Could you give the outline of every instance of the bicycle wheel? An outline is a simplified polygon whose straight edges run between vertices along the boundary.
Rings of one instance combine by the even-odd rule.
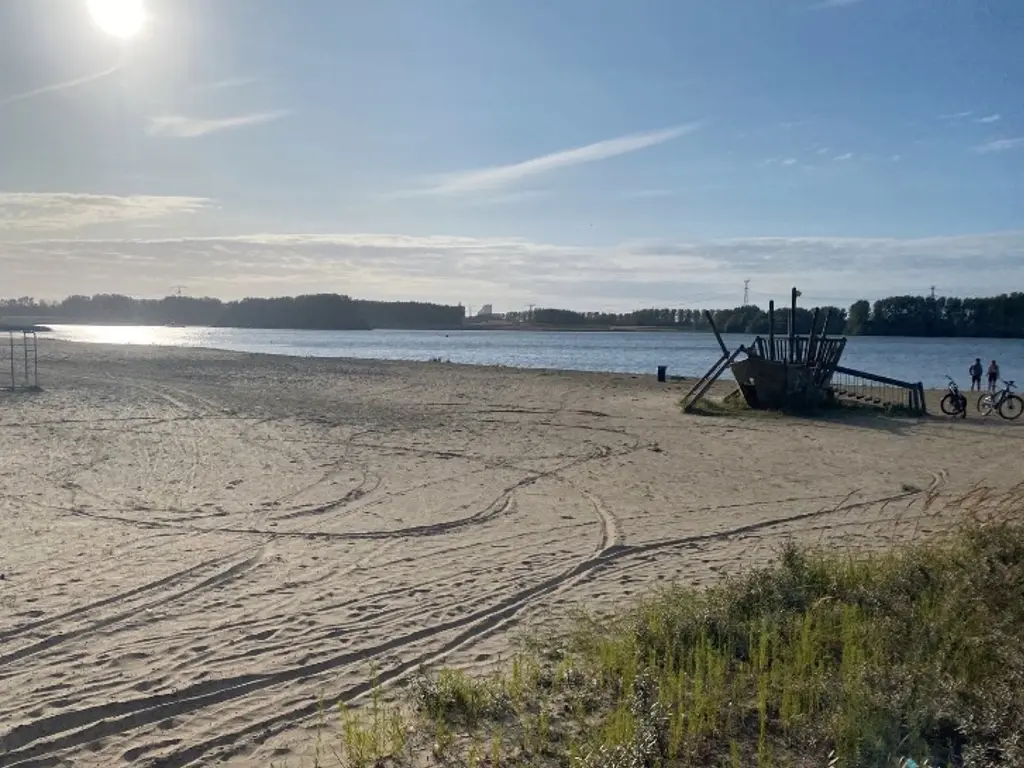
[[[940,403],[940,407],[943,413],[947,415],[957,415],[961,410],[961,402],[962,398],[957,398],[951,393],[947,393],[942,399]]]
[[[1024,401],[1018,395],[1012,394],[1008,394],[1000,404],[998,411],[1001,417],[1008,420],[1013,420],[1019,418],[1024,410]]]
[[[978,411],[983,415],[987,416],[993,411],[993,396],[989,392],[979,397],[977,404]]]

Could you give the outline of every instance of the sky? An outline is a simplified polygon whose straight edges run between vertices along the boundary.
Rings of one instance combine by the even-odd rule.
[[[791,286],[799,286],[806,302],[840,304],[898,294],[988,295],[1024,289],[1024,4],[1017,0],[419,0],[107,0],[106,30],[92,13],[105,0],[0,0],[0,295],[57,298],[73,293],[118,292],[153,298],[176,292],[232,298],[336,291],[363,298],[438,301],[516,311],[530,304],[581,309],[739,305],[748,279],[751,302],[785,301]],[[145,15],[139,33],[126,39],[108,33],[139,2]]]

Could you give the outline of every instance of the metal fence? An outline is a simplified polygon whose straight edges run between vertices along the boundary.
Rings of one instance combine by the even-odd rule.
[[[30,390],[39,388],[38,365],[38,340],[35,330],[19,329],[0,330],[0,389],[9,390]]]

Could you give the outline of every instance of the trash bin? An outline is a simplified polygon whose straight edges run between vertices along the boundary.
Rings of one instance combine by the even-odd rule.
[[[665,382],[666,380],[667,366],[662,365],[657,367],[657,378],[658,382]]]

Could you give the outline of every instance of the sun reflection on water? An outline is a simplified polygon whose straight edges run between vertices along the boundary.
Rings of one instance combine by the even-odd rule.
[[[173,346],[197,346],[200,342],[201,329],[158,326],[128,326],[58,325],[52,326],[52,337],[63,341],[87,343],[119,345]]]

